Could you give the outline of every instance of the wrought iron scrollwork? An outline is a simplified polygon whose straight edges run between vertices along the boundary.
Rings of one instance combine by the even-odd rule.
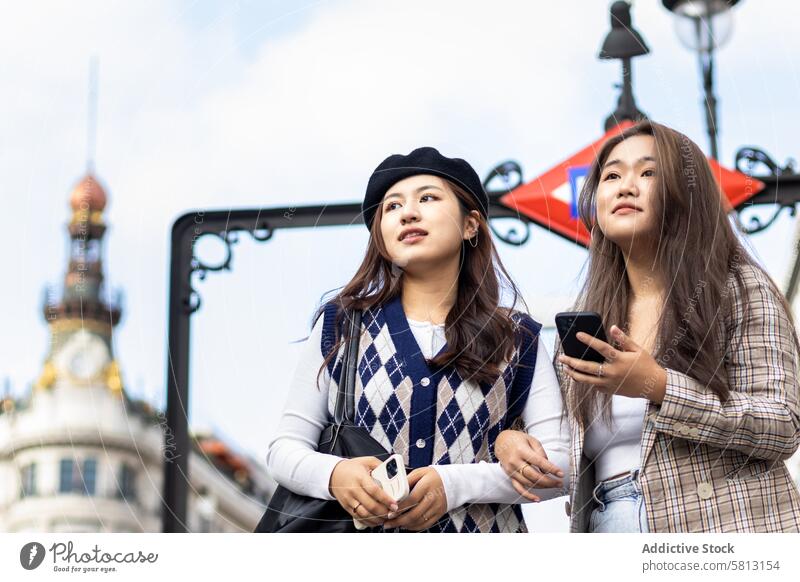
[[[500,164],[491,170],[484,181],[483,186],[489,196],[499,196],[510,192],[522,184],[522,170],[520,164],[513,160],[509,160]],[[499,178],[503,183],[502,189],[494,189],[490,187],[493,181]],[[514,181],[512,185],[512,178]]]
[[[531,232],[530,223],[522,218],[506,217],[498,217],[489,222],[489,226],[493,234],[501,241],[513,246],[523,246],[529,240]],[[501,233],[494,227],[498,220],[513,220],[518,222],[524,229],[524,233],[518,233],[516,226],[511,226],[505,233]]]
[[[238,244],[240,240],[239,232],[246,232],[257,242],[265,242],[271,240],[275,229],[264,223],[254,229],[248,229],[237,227],[232,227],[219,232],[206,232],[195,239],[192,246],[192,259],[190,265],[189,288],[189,296],[185,302],[187,313],[192,314],[199,310],[202,304],[202,300],[199,293],[192,284],[193,275],[196,273],[199,280],[204,281],[209,272],[230,271],[233,257],[233,245]],[[194,252],[196,242],[203,236],[214,236],[223,242],[225,250],[225,255],[223,260],[216,264],[210,264],[206,263],[196,256]]]
[[[271,239],[272,235],[273,237],[274,230],[265,224],[263,227],[250,231],[250,230],[247,231],[256,242],[265,242]]]
[[[789,210],[790,216],[794,217],[796,214],[796,210],[794,205],[779,205],[775,210],[771,217],[765,221],[762,221],[761,218],[756,216],[750,217],[748,225],[744,225],[741,221],[741,211],[739,214],[739,227],[744,233],[749,235],[758,233],[770,227],[777,219],[783,210]]]
[[[753,147],[743,147],[737,153],[735,159],[735,166],[737,170],[748,176],[753,176],[757,168],[765,171],[758,174],[777,177],[795,175],[795,160],[789,159],[784,167],[780,167],[767,153],[760,149]],[[757,216],[750,217],[746,226],[741,215],[744,208],[740,209],[736,217],[736,223],[741,232],[749,235],[758,233],[767,229],[776,221],[783,210],[788,210],[792,218],[797,214],[794,204],[778,204],[771,217],[765,220]]]
[[[760,165],[766,168],[768,175],[779,176],[790,174],[794,174],[795,161],[791,158],[782,169],[767,153],[760,149],[753,147],[743,147],[737,153],[735,159],[735,166],[737,170],[749,176],[752,176],[756,167]]]
[[[512,160],[508,160],[498,165],[490,171],[483,182],[483,186],[491,200],[496,200],[502,196],[509,193],[521,185],[523,181],[523,173],[520,164]],[[493,234],[501,241],[513,246],[521,246],[527,243],[530,237],[530,223],[521,217],[517,216],[504,216],[494,218],[488,223]],[[506,232],[499,232],[495,225],[500,220],[515,220],[525,229],[523,233],[518,232],[517,227],[512,225]]]

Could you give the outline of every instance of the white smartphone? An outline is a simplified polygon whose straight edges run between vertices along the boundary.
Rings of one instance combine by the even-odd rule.
[[[396,501],[400,501],[409,495],[409,486],[402,456],[398,454],[393,454],[371,472],[371,475],[378,485]],[[360,530],[366,529],[369,526],[355,518],[353,520],[356,528]]]

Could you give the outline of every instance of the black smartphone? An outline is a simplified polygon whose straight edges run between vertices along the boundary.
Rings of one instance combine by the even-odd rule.
[[[555,315],[555,322],[561,341],[562,349],[567,356],[600,363],[606,360],[601,354],[581,341],[576,336],[578,332],[584,332],[605,342],[607,341],[602,320],[599,314],[595,312],[562,312]]]

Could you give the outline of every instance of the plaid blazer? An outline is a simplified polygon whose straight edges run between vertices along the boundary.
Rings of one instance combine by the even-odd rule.
[[[666,394],[661,405],[649,401],[643,422],[640,467],[641,488],[650,532],[800,532],[800,494],[784,463],[800,446],[800,409],[798,405],[798,355],[792,337],[791,324],[764,273],[748,264],[739,267],[747,292],[743,294],[730,275],[727,289],[732,295],[729,312],[718,320],[723,332],[719,338],[725,348],[724,364],[731,392],[729,400],[723,405],[716,395],[688,375],[667,368]],[[566,506],[571,532],[587,532],[591,512],[597,504],[592,495],[595,484],[594,464],[583,454],[584,429],[571,417],[570,500]],[[571,379],[563,374],[563,365],[556,360],[555,366],[563,387]]]

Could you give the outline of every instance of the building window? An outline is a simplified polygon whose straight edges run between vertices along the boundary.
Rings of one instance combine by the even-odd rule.
[[[59,493],[70,493],[73,489],[73,484],[75,480],[74,476],[77,472],[75,464],[72,459],[62,459],[60,462],[60,482]]]
[[[22,468],[21,473],[21,497],[26,497],[36,495],[36,463],[30,463]]]
[[[117,497],[129,501],[136,501],[136,496],[135,479],[136,475],[132,467],[124,462],[120,469],[119,488],[117,492]]]
[[[89,495],[94,495],[96,488],[96,459],[85,459],[83,467],[83,476],[85,484],[85,492]]]
[[[62,459],[60,462],[60,485],[59,489],[60,493],[79,493],[89,495],[95,495],[96,475],[96,459],[84,459],[82,470],[78,463],[73,459]]]

